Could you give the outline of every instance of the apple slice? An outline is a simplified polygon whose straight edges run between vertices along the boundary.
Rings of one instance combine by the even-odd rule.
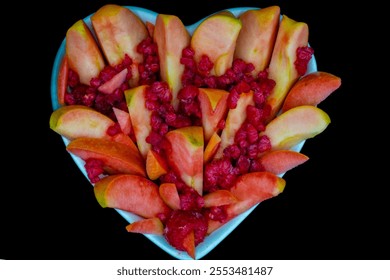
[[[109,80],[100,86],[98,88],[99,91],[106,94],[110,94],[112,93],[123,84],[126,80],[127,75],[128,73],[128,69],[126,68],[124,69],[115,75]]]
[[[162,175],[166,174],[168,171],[168,167],[164,159],[158,154],[152,150],[147,151],[146,164],[146,172],[148,176],[148,178],[152,180],[156,180]]]
[[[125,97],[127,104],[136,141],[138,148],[143,157],[146,159],[148,151],[151,149],[151,144],[147,143],[146,140],[152,130],[151,123],[151,118],[152,112],[145,107],[146,97],[146,90],[149,85],[141,85],[124,91]]]
[[[124,134],[129,135],[132,133],[132,125],[130,116],[129,112],[125,111],[115,107],[112,108],[119,125],[121,129]]]
[[[272,173],[278,175],[282,174],[306,162],[310,158],[305,155],[299,152],[294,151],[290,150],[276,150],[263,154],[258,160],[264,169],[264,170]]]
[[[320,71],[316,71],[308,74],[300,78],[292,87],[288,93],[285,99],[282,107],[281,112],[284,112],[294,107],[302,105],[311,105],[316,106],[341,86],[341,78],[335,75],[331,74],[327,72]]]
[[[191,40],[190,45],[195,52],[194,59],[198,65],[203,55],[207,55],[214,65],[209,74],[219,76],[224,74],[228,68],[232,66],[234,52],[236,44],[236,41],[242,26],[241,21],[228,11],[221,13],[217,13],[209,16],[200,23],[194,31]]]
[[[80,158],[85,161],[89,159],[97,159],[103,162],[104,167],[102,168],[109,174],[116,174],[120,173],[133,174],[141,176],[146,176],[144,159],[139,154],[127,146],[127,145],[109,140],[98,138],[90,138],[82,137],[72,140],[66,147],[67,151]]]
[[[239,17],[242,23],[242,28],[237,39],[234,57],[235,58],[241,59],[248,63],[252,63],[255,68],[252,74],[256,77],[260,71],[264,70],[268,67],[271,57],[278,29],[280,18],[280,6],[270,6],[262,9],[251,9],[244,12]]]
[[[234,138],[237,132],[245,121],[247,115],[246,111],[247,105],[254,105],[253,95],[253,90],[246,93],[241,93],[235,109],[229,109],[226,120],[225,127],[222,131],[221,138],[221,142],[217,152],[214,158],[221,158],[223,155],[223,150],[230,145],[234,143]]]
[[[94,193],[97,200],[101,207],[106,208],[115,208],[130,212],[145,218],[150,218],[157,217],[159,214],[168,215],[171,211],[161,198],[158,191],[158,186],[147,178],[141,176],[126,174],[118,174],[104,177],[94,185]]]
[[[212,160],[219,147],[221,140],[220,136],[215,132],[214,132],[212,136],[206,146],[204,153],[204,163],[206,163]]]
[[[230,204],[238,201],[237,200],[237,199],[230,191],[221,189],[222,190],[217,190],[213,192],[207,194],[203,196],[204,200],[204,208],[208,208],[216,206],[220,206]]]
[[[111,66],[115,66],[121,63],[124,59],[126,54],[132,59],[132,77],[129,82],[132,86],[136,86],[139,78],[138,65],[143,62],[143,55],[137,52],[137,48],[138,44],[149,36],[148,30],[145,25],[137,15],[129,9],[123,6],[112,4],[106,4],[91,16],[91,22],[97,38],[106,59]]]
[[[183,23],[177,16],[164,14],[158,14],[156,18],[154,29],[153,38],[157,45],[160,65],[160,72],[161,80],[167,82],[172,94],[172,104],[176,111],[179,105],[179,100],[177,99],[177,95],[182,86],[181,77],[184,71],[184,66],[180,61],[183,49],[187,47],[190,43],[190,35]]]
[[[187,235],[187,236],[184,237],[183,242],[183,246],[188,255],[193,259],[195,259],[195,236],[194,231],[190,231]]]
[[[162,183],[159,187],[159,193],[161,197],[164,201],[171,209],[176,210],[181,209],[180,198],[180,197],[175,184],[173,183]]]
[[[214,132],[220,133],[219,125],[220,121],[224,119],[227,113],[228,108],[227,105],[227,100],[230,92],[223,90],[219,89],[207,88],[199,88],[198,98],[200,105],[201,112],[202,118],[202,124],[204,131],[204,136],[206,144],[212,136]]]
[[[204,141],[203,128],[199,126],[189,126],[169,131],[165,136],[171,146],[166,150],[167,154],[166,154],[169,164],[180,177],[188,186],[194,188],[201,196],[203,191],[203,161]]]
[[[275,86],[268,97],[266,103],[270,108],[270,114],[267,123],[276,116],[280,109],[288,92],[292,86],[299,78],[301,76],[298,72],[295,66],[295,62],[297,61],[297,49],[300,47],[306,47],[308,44],[308,38],[309,34],[308,25],[303,22],[298,22],[284,15],[280,23],[269,67],[269,73],[268,77],[276,82]]]
[[[108,129],[116,123],[114,121],[105,115],[85,105],[69,105],[67,106],[63,106],[52,112],[50,119],[50,128],[59,134],[70,140],[81,137],[105,138],[107,139],[112,138],[107,133]]]
[[[261,136],[266,135],[270,140],[272,146],[271,150],[287,150],[291,148],[304,140],[314,137],[324,131],[331,121],[327,113],[315,106],[309,105],[304,105],[295,107],[279,115],[266,125],[266,129],[258,134]]]
[[[60,63],[59,71],[57,79],[57,97],[58,101],[61,106],[65,105],[65,95],[67,91],[67,85],[68,79],[69,67],[67,57],[65,54]]]
[[[163,235],[164,228],[163,224],[160,219],[156,217],[151,217],[153,218],[149,218],[136,221],[126,226],[126,230],[129,232],[136,233],[148,234],[159,235]]]
[[[78,74],[80,82],[86,85],[90,85],[91,78],[96,78],[105,66],[104,58],[96,41],[90,29],[83,20],[78,20],[67,30],[66,37],[66,54],[69,68]]]

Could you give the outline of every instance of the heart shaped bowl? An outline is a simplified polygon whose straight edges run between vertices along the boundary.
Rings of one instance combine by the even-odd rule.
[[[212,250],[234,230],[258,205],[258,204],[228,222],[218,229],[213,232],[205,238],[203,242],[196,247],[196,259],[201,259]],[[64,38],[56,55],[52,71],[51,82],[51,97],[53,110],[59,109],[60,105],[57,96],[57,78],[59,74],[60,65],[65,53],[65,46],[66,42]],[[193,260],[186,252],[177,250],[170,245],[163,236],[144,234],[147,238],[163,250],[175,258],[182,260]],[[144,23],[147,22],[155,23],[158,13],[144,8],[133,6],[125,6],[137,15]],[[114,209],[129,223],[142,219],[142,218],[134,214],[118,209]],[[75,163],[83,174],[89,180],[85,169],[83,160],[71,154],[70,155]],[[260,9],[255,7],[239,7],[235,8],[224,9],[231,12],[236,16],[250,9]],[[315,58],[313,55],[308,65],[307,73],[317,71],[317,67]],[[186,27],[191,35],[196,28],[204,19],[204,18],[195,23]],[[302,148],[305,141],[303,141],[292,149],[299,152]],[[91,28],[91,23],[90,18],[92,14],[84,18],[85,23]],[[62,137],[63,141],[66,146],[69,142],[68,139]],[[278,176],[282,176],[285,174],[281,174]]]

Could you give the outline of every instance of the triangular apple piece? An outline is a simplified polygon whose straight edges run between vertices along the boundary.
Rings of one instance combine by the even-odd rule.
[[[113,107],[113,111],[120,127],[123,133],[127,135],[130,135],[132,131],[132,125],[130,115],[128,111],[125,111],[120,109],[116,107]]]
[[[204,153],[204,163],[206,163],[212,160],[214,157],[219,147],[221,140],[220,135],[219,137],[218,133],[214,132],[212,136],[209,140],[206,146]]]
[[[162,235],[163,235],[164,228],[163,224],[159,218],[155,217],[151,218],[148,218],[136,221],[126,226],[126,229],[128,232],[145,234]]]
[[[229,94],[229,92],[220,89],[206,88],[199,88],[198,98],[200,106],[202,118],[202,124],[204,131],[205,142],[207,143],[213,134],[215,132],[219,133],[220,130],[219,125],[220,121],[224,119],[226,116],[228,108],[227,105],[227,101]]]
[[[185,249],[185,250],[192,259],[195,259],[195,238],[194,231],[190,231],[187,236],[184,238],[183,242],[183,246]]]
[[[180,202],[180,197],[175,184],[173,183],[162,183],[159,187],[159,192],[161,197],[164,201],[171,209],[176,210],[181,209]]]
[[[222,190],[217,190],[207,194],[203,196],[204,200],[204,208],[208,208],[216,206],[220,206],[230,204],[238,201],[237,200],[237,199],[230,191],[221,189]]]
[[[128,69],[126,68],[124,69],[115,75],[109,80],[100,86],[98,88],[99,91],[106,94],[110,94],[112,93],[123,84],[126,80],[127,75],[128,73]]]
[[[149,178],[149,179],[154,180],[158,179],[160,176],[166,174],[168,171],[168,167],[166,162],[164,158],[157,153],[152,150],[147,151],[146,164],[146,171]]]

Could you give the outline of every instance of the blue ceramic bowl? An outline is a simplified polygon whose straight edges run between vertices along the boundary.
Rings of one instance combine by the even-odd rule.
[[[204,241],[196,247],[196,259],[201,259],[212,250],[238,226],[257,206],[256,204],[255,206],[243,213],[233,219],[206,237]],[[59,72],[61,61],[65,53],[65,38],[62,42],[56,55],[52,71],[51,84],[51,96],[53,111],[60,107],[57,96],[57,79]],[[145,236],[163,250],[175,258],[183,260],[192,260],[192,258],[185,252],[177,250],[167,243],[166,239],[162,236],[160,236],[145,234]],[[132,6],[125,6],[137,15],[142,21],[155,23],[158,13],[143,8]],[[116,210],[127,222],[131,223],[140,219],[140,217],[134,214],[117,209]],[[84,161],[74,155],[70,154],[75,163],[88,180],[88,177],[84,165]],[[227,9],[237,16],[249,9],[259,9],[254,7],[241,7],[235,8]],[[307,73],[317,71],[317,67],[314,55],[308,65]],[[186,27],[191,35],[195,29],[204,19],[202,19],[197,22]],[[292,149],[299,152],[304,145],[304,141]],[[92,14],[83,19],[87,25],[91,28],[90,18]],[[63,137],[62,138],[66,146],[70,141]]]

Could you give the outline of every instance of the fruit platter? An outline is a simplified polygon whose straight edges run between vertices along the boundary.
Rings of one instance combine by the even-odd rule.
[[[234,8],[218,11],[186,27],[180,18],[172,14],[162,14],[139,7],[108,4],[70,26],[54,60],[51,83],[51,96],[53,108],[49,123],[50,129],[61,137],[70,156],[92,186],[97,203],[103,208],[114,209],[129,223],[123,230],[129,232],[129,243],[133,234],[142,234],[176,259],[201,259],[225,238],[263,201],[280,195],[288,185],[282,175],[302,164],[308,164],[309,157],[301,152],[304,142],[323,132],[331,122],[329,115],[320,108],[320,103],[340,87],[342,78],[316,69],[315,50],[309,45],[309,26],[301,19],[294,19],[282,13],[280,6]]]

